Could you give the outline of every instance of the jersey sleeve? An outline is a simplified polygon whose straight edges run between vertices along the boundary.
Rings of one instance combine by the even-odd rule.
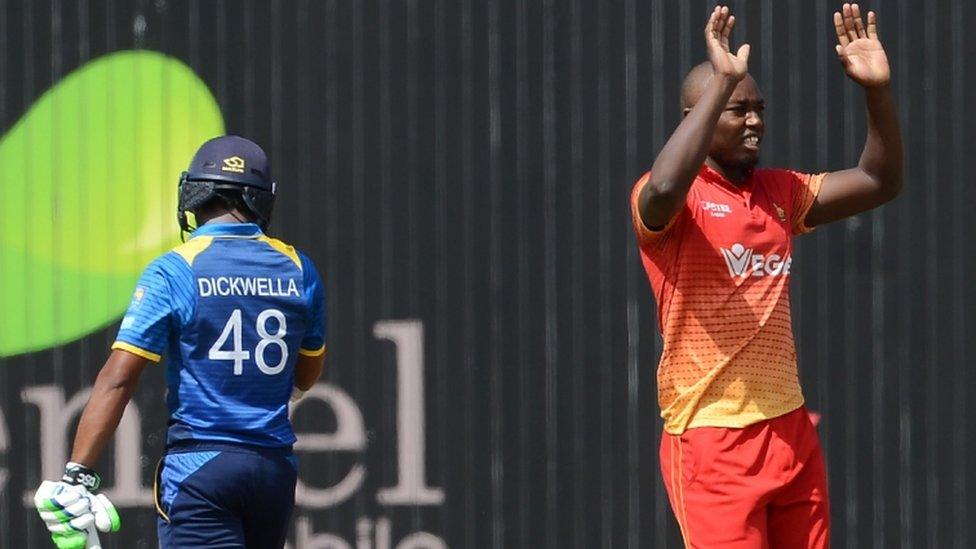
[[[812,231],[815,227],[808,227],[805,223],[806,216],[816,200],[826,173],[816,174],[808,174],[791,171],[786,171],[790,180],[791,204],[791,225],[793,234],[802,234]]]
[[[159,362],[167,344],[171,328],[170,318],[175,309],[173,297],[167,278],[167,273],[158,260],[147,267],[138,281],[127,311],[122,320],[118,334],[112,348],[124,350],[155,362]]]
[[[635,184],[631,195],[631,213],[635,232],[639,243],[643,245],[648,244],[652,244],[661,240],[664,236],[668,234],[678,219],[684,212],[684,207],[680,210],[670,219],[666,225],[658,230],[653,230],[646,226],[641,218],[638,205],[640,192],[649,181],[650,177],[650,172],[646,172]]]
[[[305,254],[300,254],[303,267],[303,275],[308,314],[306,325],[306,332],[301,341],[299,354],[309,356],[320,356],[326,352],[325,339],[326,331],[325,290],[320,276],[312,261]]]

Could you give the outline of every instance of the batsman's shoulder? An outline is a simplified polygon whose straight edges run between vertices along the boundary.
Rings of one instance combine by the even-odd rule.
[[[175,260],[176,257],[181,258],[186,265],[191,267],[198,256],[203,252],[210,247],[214,240],[213,236],[198,236],[176,246],[158,259],[170,257]]]
[[[297,254],[301,263],[304,275],[307,280],[315,280],[321,282],[321,278],[320,271],[311,257],[302,251],[296,251]]]
[[[309,255],[302,251],[296,249],[296,252],[303,266],[307,266],[314,270],[316,265]]]
[[[150,263],[150,266],[154,266],[155,268],[172,274],[192,272],[192,261],[187,261],[186,257],[175,249],[173,249],[159,256]]]
[[[289,258],[300,270],[304,269],[298,252],[295,247],[283,241],[266,235],[258,236],[258,240],[265,243],[273,249]]]
[[[156,280],[162,283],[170,283],[175,280],[188,279],[192,279],[193,275],[191,267],[181,255],[172,250],[162,254],[151,261],[145,268],[141,276],[141,283],[148,283]]]

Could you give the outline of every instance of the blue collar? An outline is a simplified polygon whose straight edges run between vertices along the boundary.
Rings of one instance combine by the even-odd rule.
[[[213,222],[203,225],[192,232],[191,238],[199,236],[219,236],[254,237],[260,236],[263,234],[260,228],[254,223],[241,223],[231,222],[227,223]]]

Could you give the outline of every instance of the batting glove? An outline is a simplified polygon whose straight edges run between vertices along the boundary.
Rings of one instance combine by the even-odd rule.
[[[100,478],[95,471],[76,463],[69,463],[65,469],[65,473],[60,482],[44,481],[35,494],[34,500],[36,508],[52,535],[52,540],[59,549],[81,549],[85,547],[87,536],[86,531],[93,523],[98,530],[105,532],[113,532],[118,530],[120,526],[119,516],[114,506],[105,495],[93,493],[100,486]]]

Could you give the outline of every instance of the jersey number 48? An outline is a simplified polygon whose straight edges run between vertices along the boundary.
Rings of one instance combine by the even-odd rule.
[[[272,375],[280,373],[285,367],[288,357],[288,348],[283,339],[287,333],[285,314],[276,309],[266,309],[258,315],[255,328],[261,338],[254,350],[254,359],[260,371],[265,374]],[[228,320],[220,336],[210,349],[207,357],[212,360],[234,360],[234,375],[242,375],[244,361],[251,359],[251,352],[243,348],[242,339],[242,313],[240,309],[235,309]],[[274,345],[280,348],[281,356],[277,364],[269,366],[265,358],[265,351],[269,345]],[[278,328],[274,334],[269,333],[267,323],[270,318],[277,320]],[[224,345],[233,336],[233,350],[223,350]]]

